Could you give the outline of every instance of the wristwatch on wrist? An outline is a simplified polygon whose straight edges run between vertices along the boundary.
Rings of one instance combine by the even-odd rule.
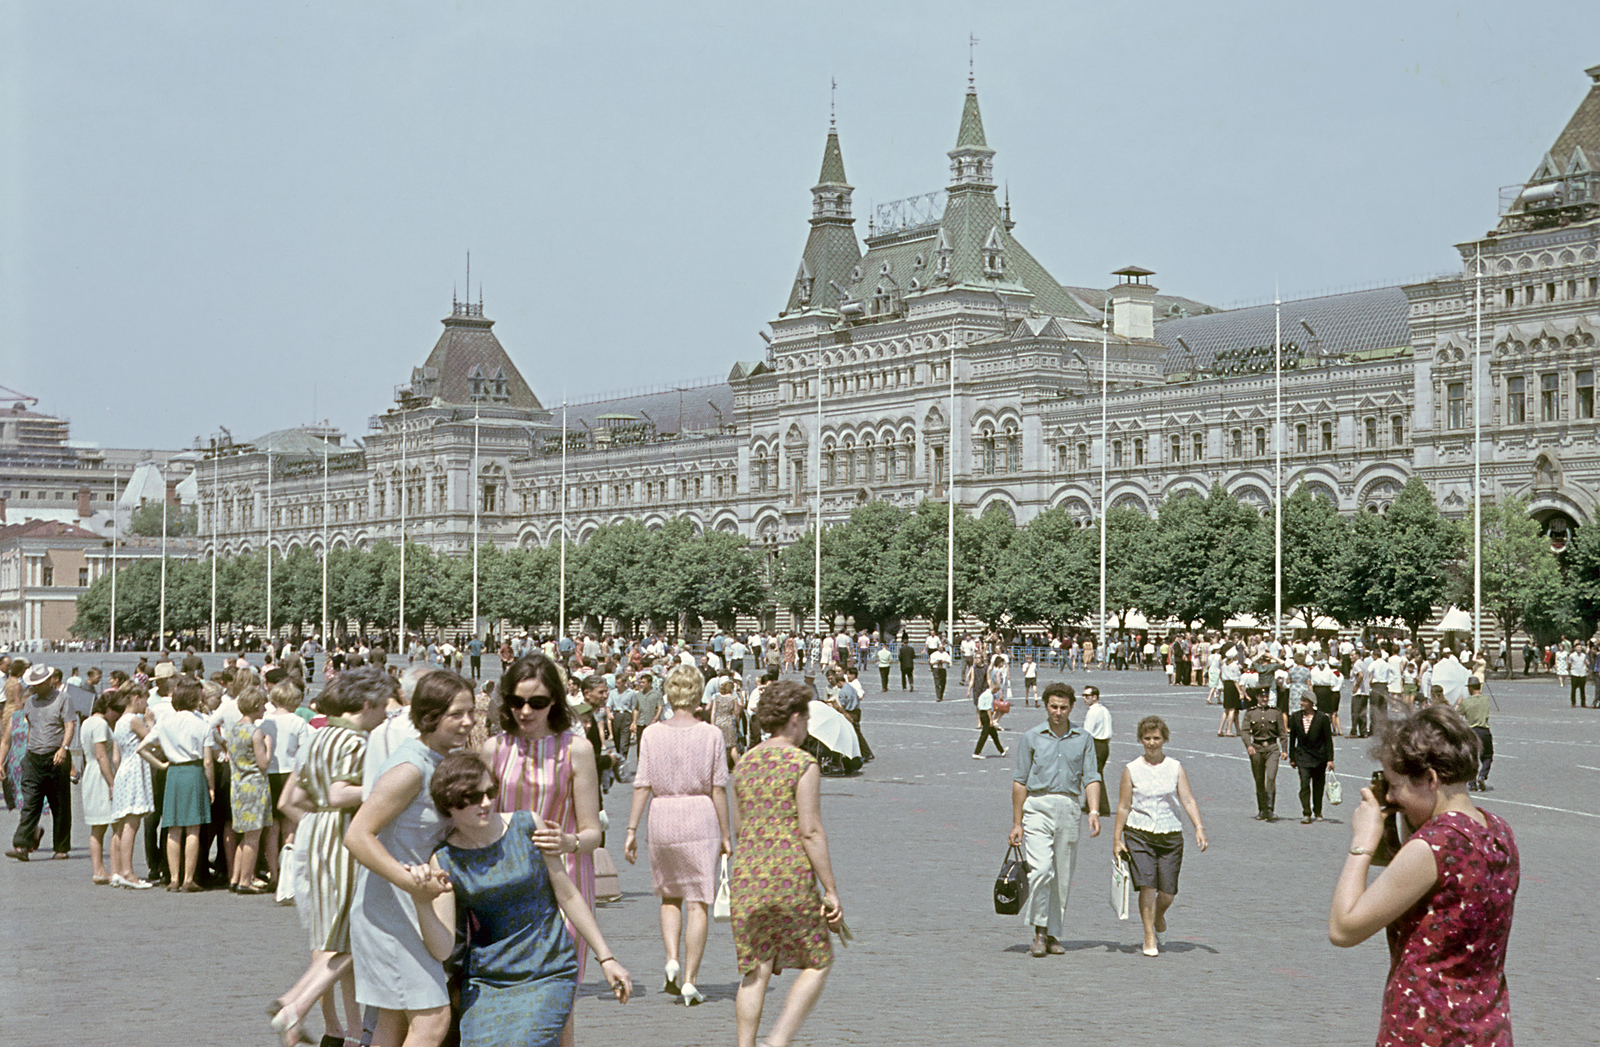
[[[1374,850],[1352,846],[1349,850],[1349,854],[1354,855],[1358,855],[1375,856],[1375,851]]]

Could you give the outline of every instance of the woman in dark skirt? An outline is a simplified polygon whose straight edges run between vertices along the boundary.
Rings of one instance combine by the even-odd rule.
[[[1340,734],[1339,714],[1342,678],[1328,663],[1326,657],[1319,657],[1312,673],[1311,681],[1316,710],[1329,716],[1334,736]]]
[[[166,834],[168,866],[173,876],[168,891],[198,892],[203,890],[196,879],[200,848],[200,828],[210,821],[215,774],[208,722],[198,711],[203,695],[202,683],[185,676],[172,688],[172,712],[161,717],[141,748],[155,766],[167,771],[160,823]],[[160,756],[151,751],[159,743]]]
[[[1183,767],[1176,759],[1164,756],[1164,744],[1169,738],[1169,729],[1161,717],[1147,716],[1139,723],[1138,736],[1145,753],[1125,767],[1122,773],[1112,852],[1127,859],[1133,884],[1138,890],[1138,904],[1143,926],[1143,955],[1157,957],[1167,929],[1165,916],[1177,893],[1184,843],[1179,812],[1180,807],[1194,825],[1196,842],[1202,852],[1208,847],[1199,811]]]

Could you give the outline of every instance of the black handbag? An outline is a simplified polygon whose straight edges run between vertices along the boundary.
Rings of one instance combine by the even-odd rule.
[[[1019,914],[1027,897],[1029,868],[1019,847],[1010,844],[994,885],[994,905],[996,913],[1002,915],[1014,915]]]

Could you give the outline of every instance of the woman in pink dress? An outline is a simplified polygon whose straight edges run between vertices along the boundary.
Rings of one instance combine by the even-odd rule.
[[[728,771],[722,730],[695,717],[704,687],[703,676],[692,666],[678,665],[667,674],[663,688],[674,715],[642,733],[624,854],[630,864],[637,861],[637,827],[650,799],[649,855],[654,893],[661,898],[660,923],[667,956],[665,992],[680,995],[685,1005],[697,1005],[705,999],[695,986],[708,935],[708,907],[715,894],[718,857],[732,853],[726,794]],[[681,969],[678,960],[680,935],[683,939],[685,959]]]
[[[562,854],[566,870],[592,909],[595,897],[594,853],[601,841],[598,777],[593,747],[580,730],[574,730],[562,674],[556,663],[541,653],[517,658],[499,682],[501,734],[490,737],[480,750],[500,789],[497,810],[503,813],[527,810],[537,813],[544,827],[533,834],[534,844],[545,854]],[[569,922],[568,931],[574,938],[578,959],[577,982],[582,982],[588,949]],[[572,1047],[576,1034],[570,1017],[562,1036],[563,1047]]]
[[[1463,1047],[1511,1047],[1512,1037],[1504,965],[1520,871],[1518,850],[1509,826],[1499,817],[1475,807],[1467,793],[1479,764],[1479,740],[1462,715],[1447,706],[1427,706],[1405,720],[1390,721],[1373,753],[1384,764],[1377,796],[1368,788],[1352,818],[1352,844],[1331,905],[1329,939],[1340,947],[1351,947],[1386,928],[1391,959],[1377,1041],[1379,1046],[1456,1045]],[[1386,815],[1398,810],[1412,833],[1380,875],[1368,885],[1369,868],[1383,838]]]

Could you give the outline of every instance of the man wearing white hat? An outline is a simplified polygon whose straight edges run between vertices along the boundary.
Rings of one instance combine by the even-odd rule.
[[[8,856],[27,862],[33,849],[44,806],[48,801],[52,818],[54,858],[65,859],[70,849],[71,814],[70,747],[77,724],[59,669],[37,663],[28,669],[22,679],[23,686],[32,691],[22,710],[28,725],[28,741],[22,769],[23,806]]]

